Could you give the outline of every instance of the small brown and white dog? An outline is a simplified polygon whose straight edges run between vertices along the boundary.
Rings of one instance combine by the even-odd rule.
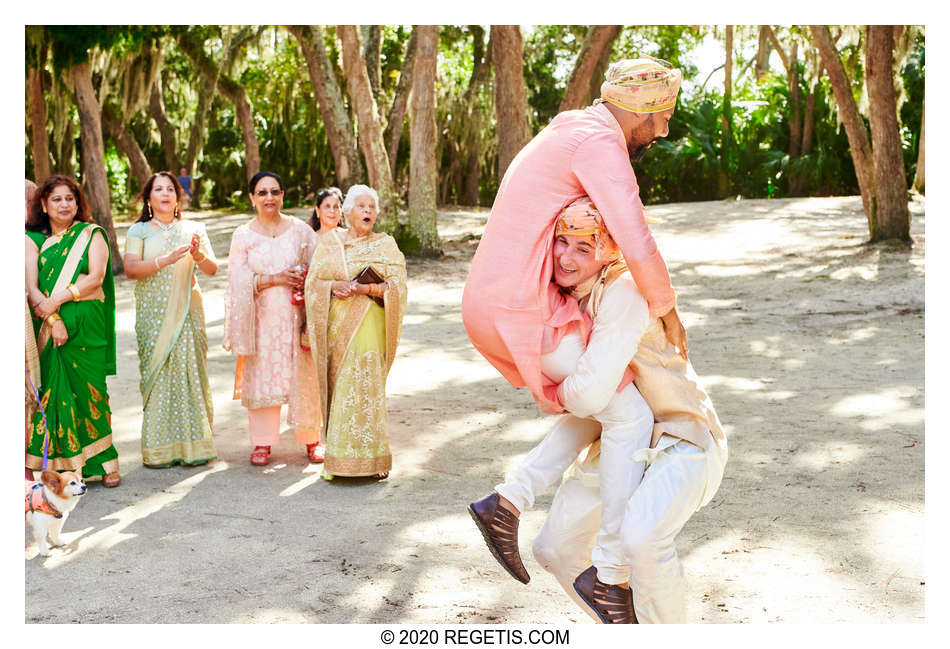
[[[80,473],[67,471],[60,473],[49,469],[42,472],[40,481],[25,481],[25,514],[26,522],[31,524],[40,555],[45,557],[50,555],[47,536],[53,547],[63,545],[60,535],[63,526],[69,514],[75,507],[87,489]]]

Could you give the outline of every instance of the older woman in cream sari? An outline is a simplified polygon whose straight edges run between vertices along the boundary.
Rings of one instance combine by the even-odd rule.
[[[305,286],[305,295],[310,343],[317,374],[318,389],[315,397],[321,412],[321,440],[325,445],[325,476],[371,476],[385,479],[393,464],[388,440],[385,384],[397,347],[407,300],[405,259],[390,235],[372,232],[378,210],[378,198],[375,190],[363,185],[350,187],[342,207],[350,226],[345,232],[335,231],[320,238],[311,260]]]

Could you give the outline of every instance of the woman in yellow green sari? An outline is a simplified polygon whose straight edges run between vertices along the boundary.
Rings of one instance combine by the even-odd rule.
[[[372,476],[381,479],[387,476],[393,464],[388,440],[385,383],[396,352],[407,300],[405,259],[392,236],[372,231],[379,210],[376,191],[364,185],[355,185],[347,192],[342,211],[350,226],[347,230],[331,232],[320,238],[311,260],[305,286],[309,338],[317,375],[318,389],[315,398],[321,413],[321,441],[325,447],[324,476]],[[368,267],[377,275],[373,279],[355,281]]]
[[[136,314],[135,327],[139,353],[143,415],[141,434],[143,464],[148,467],[163,468],[176,464],[199,465],[217,458],[212,433],[212,396],[206,370],[207,344],[202,294],[195,280],[196,269],[209,276],[217,272],[217,264],[204,224],[182,218],[179,209],[183,193],[174,174],[164,171],[152,175],[145,184],[140,195],[143,205],[139,220],[127,231],[124,261],[126,277],[137,280],[135,290]]]
[[[114,283],[105,231],[90,221],[90,210],[75,181],[65,176],[54,175],[45,180],[37,191],[26,227],[26,278],[27,298],[33,310],[41,370],[40,402],[45,412],[45,424],[42,411],[34,413],[32,435],[26,457],[26,468],[39,469],[43,466],[44,439],[49,428],[48,469],[80,471],[87,478],[101,476],[105,486],[114,487],[120,483],[118,456],[112,441],[111,416],[105,376],[116,374]]]

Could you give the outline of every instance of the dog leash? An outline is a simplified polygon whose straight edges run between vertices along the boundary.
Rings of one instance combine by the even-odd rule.
[[[25,366],[26,378],[29,383],[35,397],[43,419],[45,432],[44,439],[42,465],[42,470],[46,471],[48,459],[49,435],[49,430],[45,410],[43,407],[40,396],[30,376],[29,370],[28,366]]]

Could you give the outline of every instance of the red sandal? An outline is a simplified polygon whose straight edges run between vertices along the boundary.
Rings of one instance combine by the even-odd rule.
[[[320,463],[324,462],[325,449],[317,443],[307,444],[306,447],[309,460],[312,463]]]
[[[255,446],[255,447],[250,456],[251,465],[260,466],[268,465],[271,448],[270,446]]]

